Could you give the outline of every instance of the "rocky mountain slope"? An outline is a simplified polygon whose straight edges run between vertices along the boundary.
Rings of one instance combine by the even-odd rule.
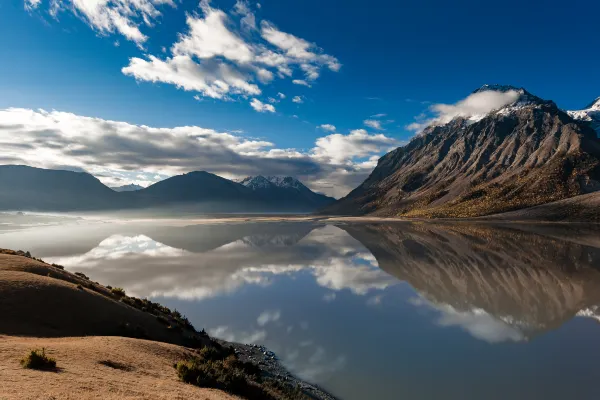
[[[315,210],[321,208],[334,202],[335,199],[312,191],[298,180],[292,177],[286,177],[274,176],[264,177],[259,175],[244,178],[238,182],[247,187],[267,201],[272,201],[285,206],[289,209],[298,211],[307,210]]]
[[[516,91],[519,97],[512,103],[482,116],[458,117],[445,124],[429,126],[408,144],[387,154],[379,160],[378,165],[366,181],[348,195],[322,212],[334,214],[428,217],[472,217],[514,210],[546,203],[600,190],[600,140],[589,124],[575,119],[552,102],[538,98],[525,90],[508,86],[486,86],[477,91]]]

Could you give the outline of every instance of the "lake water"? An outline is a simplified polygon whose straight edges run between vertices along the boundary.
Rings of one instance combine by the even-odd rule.
[[[0,231],[0,247],[29,250],[35,256],[89,276],[94,281],[125,288],[128,294],[150,298],[185,313],[196,327],[226,340],[262,344],[273,350],[292,373],[319,385],[342,399],[597,399],[600,376],[600,235],[598,226],[541,226],[402,223],[342,223],[335,225],[307,222],[281,223],[239,223],[190,225],[183,222],[105,223],[73,220],[65,224],[50,220],[18,226],[4,222]]]

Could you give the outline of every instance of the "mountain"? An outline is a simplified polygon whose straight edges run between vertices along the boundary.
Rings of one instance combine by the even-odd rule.
[[[134,185],[112,189],[106,186],[93,176],[87,173],[36,168],[25,166],[7,165],[0,167],[0,185],[4,188],[0,193],[0,210],[53,211],[127,210],[162,209],[168,212],[234,213],[255,212],[265,213],[274,212],[309,212],[330,203],[335,200],[313,192],[295,179],[290,177],[282,178],[273,177],[265,178],[270,190],[262,190],[248,181],[243,184],[232,181],[204,171],[192,172],[172,177],[156,183],[146,188],[140,188]]]
[[[103,209],[125,206],[125,199],[102,183],[96,178],[88,173],[59,170],[50,170],[19,165],[2,165],[0,169],[0,210],[13,210],[62,211]]]
[[[313,211],[321,208],[333,203],[335,199],[312,191],[298,180],[292,177],[269,176],[265,177],[260,175],[244,178],[238,182],[251,190],[266,201],[272,202],[283,205],[291,211]]]
[[[588,124],[600,135],[600,97],[599,97],[582,110],[572,111],[567,111],[568,114],[573,118]]]
[[[112,187],[110,188],[117,192],[137,191],[143,189],[144,189],[144,187],[139,185],[133,184],[127,184],[129,185],[124,185],[116,187]]]
[[[572,118],[568,113],[561,110],[551,101],[543,100],[521,88],[486,85],[476,91],[515,91],[519,96],[514,102],[487,114],[474,117],[458,117],[443,125],[431,125],[405,145],[392,151],[380,159],[377,166],[365,182],[342,199],[324,209],[322,213],[335,214],[425,217],[474,217],[530,207],[600,190],[600,142],[595,131],[587,124]]]

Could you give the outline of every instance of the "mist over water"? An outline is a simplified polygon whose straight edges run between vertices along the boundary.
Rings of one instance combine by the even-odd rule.
[[[532,399],[595,398],[600,369],[596,368],[600,353],[600,235],[597,227],[581,225],[513,225],[402,223],[233,222],[194,223],[186,221],[94,221],[56,216],[1,217],[0,247],[26,250],[48,262],[55,262],[104,284],[123,287],[128,294],[154,299],[187,315],[196,327],[226,340],[267,345],[294,374],[318,384],[343,399],[483,399]]]

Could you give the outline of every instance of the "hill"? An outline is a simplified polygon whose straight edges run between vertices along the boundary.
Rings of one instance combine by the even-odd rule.
[[[103,184],[96,178],[88,173],[59,170],[51,170],[18,165],[5,165],[0,167],[0,187],[4,188],[0,192],[0,210],[44,210],[63,211],[86,210],[118,208],[126,206],[125,199],[117,193]]]
[[[520,88],[487,85],[474,92],[497,91],[511,91],[518,95],[517,100],[485,115],[455,118],[448,123],[431,125],[407,144],[383,156],[367,180],[347,196],[325,209],[323,213],[337,214],[424,217],[473,217],[521,209],[564,199],[600,190],[600,140],[589,124],[574,119],[566,112],[559,109],[553,102],[541,99]]]

